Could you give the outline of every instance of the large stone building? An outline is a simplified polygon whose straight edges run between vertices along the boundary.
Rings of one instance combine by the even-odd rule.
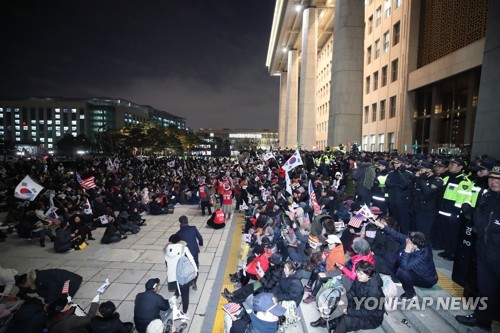
[[[358,142],[363,150],[384,151],[395,149],[409,151],[416,141],[419,152],[436,152],[444,147],[457,147],[464,151],[472,150],[474,154],[487,153],[500,156],[499,137],[495,129],[500,119],[498,92],[500,88],[499,2],[490,0],[459,1],[447,0],[423,0],[419,1],[399,0],[277,0],[266,64],[270,74],[280,76],[279,136],[281,145],[291,147],[302,145],[309,149],[321,149],[328,146]]]
[[[4,141],[8,140],[17,145],[25,145],[39,148],[43,150],[51,151],[55,150],[55,143],[61,139],[65,134],[77,135],[82,134],[89,138],[94,138],[97,133],[105,129],[118,129],[130,124],[138,124],[150,120],[156,121],[167,127],[171,125],[184,130],[186,127],[184,118],[178,117],[164,111],[157,110],[149,106],[139,105],[123,99],[97,98],[86,99],[54,98],[28,98],[26,99],[0,99],[0,140]]]

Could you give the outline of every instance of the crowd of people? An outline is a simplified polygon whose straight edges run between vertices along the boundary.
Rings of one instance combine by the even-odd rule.
[[[382,324],[383,312],[355,302],[363,296],[383,300],[385,279],[403,286],[402,301],[416,298],[415,287],[431,288],[438,280],[432,250],[441,249],[440,256],[455,263],[454,275],[465,284],[476,274],[481,283],[474,281],[468,291],[475,295],[490,297],[487,311],[477,311],[471,316],[458,316],[457,321],[470,326],[490,327],[498,301],[498,284],[500,273],[491,267],[499,267],[499,227],[500,164],[493,157],[483,156],[469,163],[464,158],[433,155],[412,155],[393,153],[297,152],[301,163],[290,162],[293,151],[285,151],[263,157],[253,152],[242,154],[238,159],[220,158],[190,158],[138,159],[131,156],[102,157],[57,163],[48,158],[5,165],[2,182],[11,190],[27,175],[45,189],[32,201],[17,200],[12,192],[8,197],[9,212],[3,224],[0,239],[13,235],[38,240],[41,246],[46,246],[46,237],[53,241],[55,252],[64,253],[92,246],[94,228],[107,228],[100,242],[105,244],[125,240],[130,233],[137,233],[144,224],[143,214],[169,214],[180,204],[199,205],[200,213],[209,216],[207,226],[217,229],[223,228],[237,210],[245,211],[245,219],[239,269],[230,277],[236,285],[233,291],[225,290],[222,295],[231,303],[226,328],[231,332],[276,331],[280,326],[296,323],[296,310],[300,304],[318,301],[324,288],[339,290],[337,300],[331,308],[321,312],[311,326],[330,327],[338,332],[374,328]],[[199,246],[204,245],[201,235],[184,216],[179,219],[180,231],[170,237],[165,249],[165,260],[168,270],[168,288],[182,298],[182,310],[176,314],[186,316],[190,289],[196,289]],[[163,298],[153,317],[134,323],[139,332],[146,332],[147,324],[162,317],[159,313],[173,307]],[[462,239],[469,235],[477,250],[462,248]],[[146,292],[155,293],[159,281],[146,284]],[[478,264],[464,266],[463,254]],[[477,238],[465,232],[471,227]],[[56,307],[67,310],[68,304],[61,304]],[[466,271],[478,267],[471,273]]]

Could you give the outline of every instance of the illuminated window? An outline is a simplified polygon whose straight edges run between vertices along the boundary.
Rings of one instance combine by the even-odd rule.
[[[60,114],[56,114],[55,117],[55,119],[60,119]]]
[[[52,124],[52,120],[47,120],[47,124],[50,125]]]
[[[48,142],[53,142],[53,138],[48,138]]]
[[[55,123],[56,125],[60,125],[61,123],[61,121],[60,120],[56,120]]]
[[[32,137],[36,137],[37,133],[35,132],[31,132],[31,135]]]
[[[71,123],[73,124],[71,125],[76,125],[77,123],[76,119],[75,121],[74,119]]]
[[[55,112],[58,113],[60,113],[60,108],[55,108]]]

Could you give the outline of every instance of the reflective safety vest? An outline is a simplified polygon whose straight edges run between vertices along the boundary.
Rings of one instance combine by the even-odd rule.
[[[385,189],[386,187],[386,182],[388,175],[388,174],[384,175],[379,175],[377,178],[379,184],[378,186],[383,194],[383,198],[382,196],[373,195],[372,198],[373,200],[382,201],[386,201],[386,197],[387,199],[389,196]]]
[[[465,175],[461,173],[455,180],[455,182],[451,182],[447,183],[445,191],[443,195],[443,199],[448,200],[453,202],[455,207],[461,208],[464,203],[467,203],[474,207],[479,193],[474,193],[478,191],[471,180]],[[445,178],[447,182],[450,178]],[[456,183],[457,180],[460,183]]]

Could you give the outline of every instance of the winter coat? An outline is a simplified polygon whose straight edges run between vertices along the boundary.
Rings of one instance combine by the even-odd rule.
[[[73,246],[71,234],[71,230],[68,228],[59,228],[56,232],[56,234],[54,244],[54,248],[56,253],[64,253],[73,248]]]
[[[371,278],[366,282],[360,282],[356,279],[347,294],[348,303],[347,314],[345,317],[347,331],[355,331],[363,329],[373,329],[378,327],[382,324],[385,310],[384,309],[383,299],[384,295],[382,289],[383,283],[378,273],[375,272]],[[381,305],[374,306],[374,299],[378,299],[383,304]],[[358,307],[356,302],[365,297],[365,301]]]
[[[281,280],[278,285],[278,286],[274,292],[274,294],[280,302],[284,300],[295,301],[297,308],[302,300],[304,293],[304,288],[301,281],[302,275],[302,271],[297,271],[287,277],[286,277],[284,271],[282,274]]]
[[[87,327],[90,323],[91,319],[89,316],[85,316],[81,317],[76,315],[75,312],[76,308],[72,306],[69,310],[63,313],[60,313],[47,321],[46,326],[48,329],[49,333],[88,333]],[[97,303],[92,303],[91,306],[97,307]]]
[[[278,284],[280,282],[283,271],[283,267],[280,263],[280,265],[270,265],[270,266],[265,273],[265,275],[258,281],[261,283],[263,292],[273,292]]]
[[[180,236],[181,240],[185,241],[191,253],[195,257],[197,257],[200,251],[199,246],[203,246],[203,239],[197,228],[195,226],[183,225],[180,229],[176,234]]]
[[[167,268],[167,281],[169,285],[169,290],[176,288],[176,283],[177,279],[176,274],[177,268],[177,264],[179,260],[182,256],[186,255],[191,262],[195,265],[194,260],[190,251],[185,241],[181,241],[175,244],[171,243],[168,243],[164,250],[165,254],[165,261]]]
[[[160,295],[153,290],[148,290],[144,292],[137,294],[135,299],[134,308],[134,321],[136,329],[139,333],[144,333],[149,323],[155,319],[160,319],[160,311],[166,311],[170,309],[169,302]]]
[[[130,333],[131,327],[127,327],[121,322],[119,314],[116,312],[109,318],[104,318],[96,315],[97,310],[98,306],[90,307],[89,313],[89,317],[91,317],[91,321],[88,327],[91,333]],[[98,303],[91,303],[94,304],[98,305]]]
[[[250,274],[257,276],[259,278],[260,276],[257,271],[258,262],[259,264],[260,262],[260,266],[263,271],[266,272],[269,266],[269,259],[264,255],[260,255],[256,257],[246,266],[246,271]]]
[[[12,318],[10,330],[9,328],[8,332],[11,333],[21,332],[26,333],[38,333],[42,332],[45,325],[47,319],[47,315],[41,302],[42,301],[33,301],[25,301],[21,306],[18,311],[15,312]]]
[[[477,208],[473,219],[474,223],[473,230],[477,235],[476,247],[477,255],[482,259],[494,264],[500,264],[500,225],[498,221],[500,221],[500,194],[489,190],[483,193],[478,202]]]
[[[51,303],[60,297],[64,284],[68,280],[70,280],[69,287],[69,295],[73,297],[76,293],[80,286],[82,281],[82,277],[75,273],[61,269],[47,269],[45,270],[36,270],[35,291],[43,298],[45,303]],[[30,275],[30,270],[27,274]]]
[[[405,250],[406,240],[408,236],[402,234],[388,227],[384,227],[383,229],[389,236],[398,241],[401,245],[398,251],[400,255],[400,268],[411,271],[430,283],[434,284],[437,282],[438,278],[434,262],[433,261],[433,253],[427,246],[421,249],[417,249],[408,254]]]
[[[334,271],[337,267],[334,265],[337,263],[344,264],[346,260],[346,259],[344,251],[342,244],[339,244],[333,249],[326,260],[326,271]]]
[[[101,243],[104,244],[109,244],[116,240],[122,239],[121,238],[121,234],[116,225],[114,224],[117,222],[109,222],[101,239]]]
[[[355,254],[355,255],[351,257],[351,268],[349,269],[350,268],[344,266],[342,269],[342,273],[348,277],[349,279],[354,281],[357,277],[356,272],[356,264],[361,261],[366,261],[374,265],[375,265],[375,261],[372,253],[371,252],[366,255]]]

